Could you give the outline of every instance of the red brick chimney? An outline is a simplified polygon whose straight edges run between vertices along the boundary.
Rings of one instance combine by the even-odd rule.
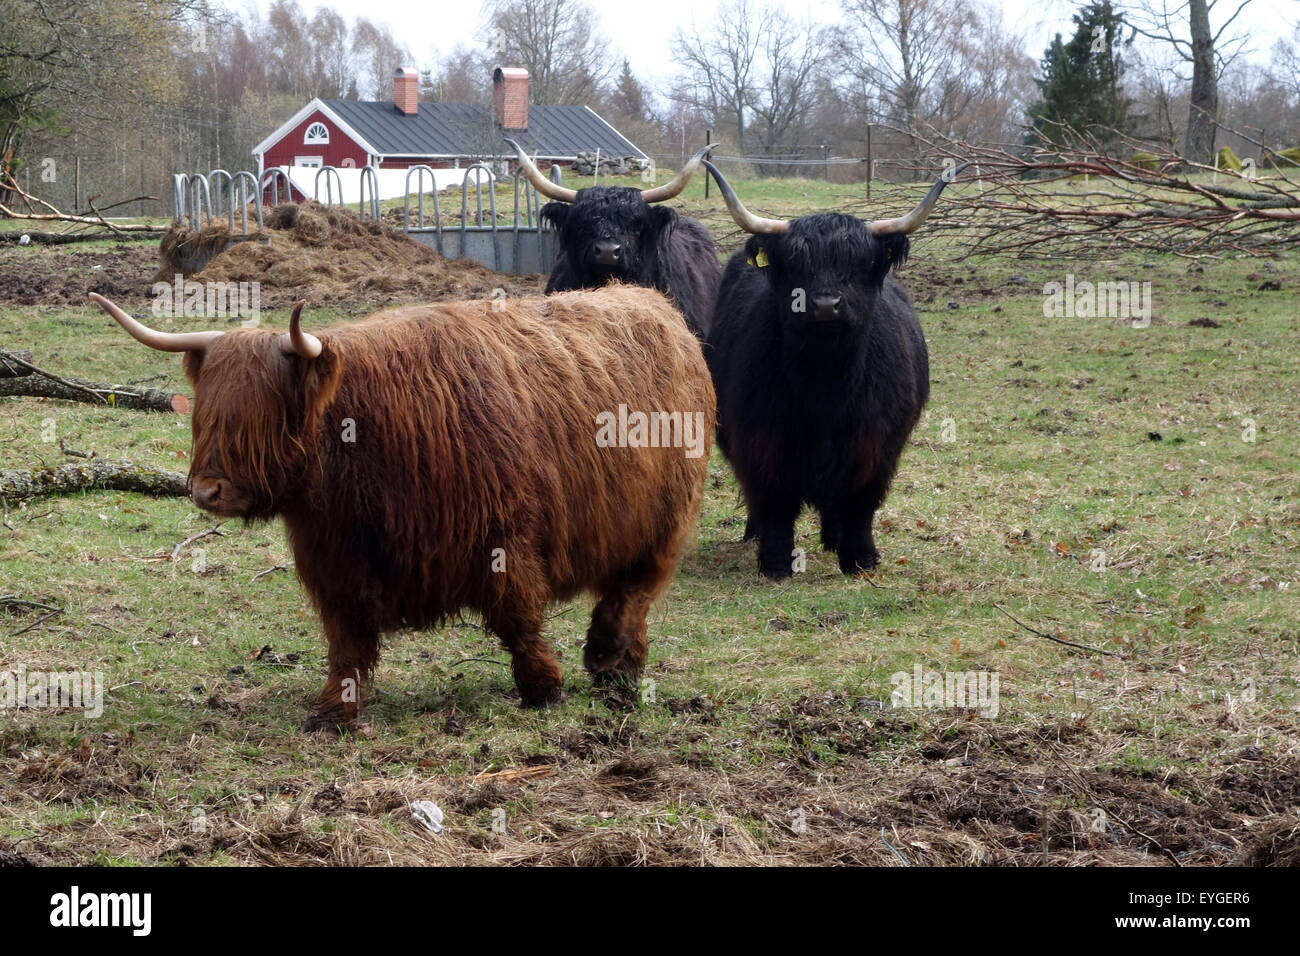
[[[499,67],[493,73],[494,119],[504,129],[525,129],[528,125],[529,86],[529,75],[527,69]]]
[[[405,115],[413,115],[417,113],[418,107],[418,72],[410,67],[400,67],[395,70],[393,80],[394,92],[393,97],[396,108]]]

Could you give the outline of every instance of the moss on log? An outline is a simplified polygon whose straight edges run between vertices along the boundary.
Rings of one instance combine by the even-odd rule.
[[[182,474],[137,465],[127,460],[93,459],[89,461],[53,466],[0,470],[0,496],[13,500],[53,494],[61,494],[93,489],[102,489],[137,492],[158,497],[187,497],[186,477]]]

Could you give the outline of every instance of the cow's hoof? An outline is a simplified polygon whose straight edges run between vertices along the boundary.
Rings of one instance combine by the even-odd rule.
[[[879,563],[879,554],[874,549],[857,555],[840,554],[840,567],[843,574],[850,575],[875,570]]]
[[[640,684],[640,673],[631,673],[627,671],[616,669],[611,669],[593,673],[592,678],[593,686],[619,691],[638,691]]]
[[[787,564],[781,564],[774,566],[766,566],[760,565],[759,570],[763,577],[772,581],[782,581],[791,577],[793,572],[792,568]]]
[[[550,688],[540,689],[528,692],[521,691],[521,708],[539,710],[552,708],[560,705],[563,700],[562,688],[558,684]]]
[[[326,711],[314,711],[304,721],[301,726],[301,733],[312,733],[317,732],[336,735],[340,734],[347,728],[348,722],[339,719],[342,708],[336,708]]]
[[[626,642],[609,641],[593,642],[590,638],[584,649],[584,668],[594,676],[607,672],[616,667],[623,657],[627,646]]]

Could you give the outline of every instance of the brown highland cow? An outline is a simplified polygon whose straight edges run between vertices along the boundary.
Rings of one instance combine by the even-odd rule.
[[[715,397],[699,344],[668,300],[655,290],[616,285],[604,289],[517,300],[452,302],[401,307],[315,335],[301,331],[297,306],[288,333],[246,329],[169,335],[146,328],[100,295],[91,297],[140,342],[163,351],[181,351],[194,393],[190,487],[194,503],[218,516],[284,520],[299,576],[320,613],[328,646],[328,681],[303,729],[335,728],[356,721],[362,684],[376,664],[381,634],[405,627],[432,626],[465,609],[476,611],[509,651],[523,706],[551,706],[561,700],[561,671],[541,631],[547,606],[587,590],[597,595],[583,661],[598,682],[637,680],[647,657],[647,610],[670,580],[699,510],[714,419]]]

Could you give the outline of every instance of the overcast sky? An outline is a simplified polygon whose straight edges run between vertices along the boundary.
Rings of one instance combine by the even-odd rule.
[[[421,3],[410,0],[298,0],[309,16],[320,6],[331,6],[351,22],[361,15],[391,26],[395,36],[411,50],[420,69],[432,67],[459,42],[474,46],[480,0],[437,0]],[[609,40],[612,51],[628,59],[636,76],[654,85],[674,72],[669,44],[676,24],[689,25],[693,16],[697,26],[706,24],[719,0],[659,0],[647,4],[606,0],[590,4],[595,11],[599,31]],[[1025,52],[1037,61],[1055,33],[1071,34],[1071,14],[1082,5],[1082,0],[1001,0],[1004,26],[1025,37]],[[1262,57],[1279,37],[1290,36],[1300,15],[1300,0],[1253,0],[1233,25],[1251,36],[1251,44]],[[839,19],[840,3],[829,0],[788,0],[782,6],[793,16],[807,15],[828,23]],[[1218,0],[1211,19],[1216,30],[1228,12],[1236,9],[1241,0]],[[246,0],[259,5],[264,13],[270,7],[270,0]]]

